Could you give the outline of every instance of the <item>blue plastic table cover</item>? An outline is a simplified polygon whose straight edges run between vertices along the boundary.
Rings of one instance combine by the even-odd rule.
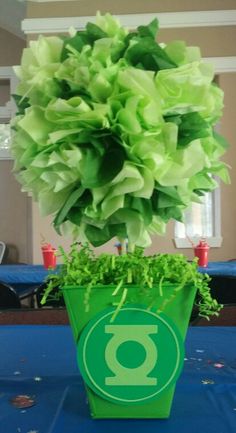
[[[83,383],[76,364],[76,353],[71,331],[69,326],[35,326],[20,325],[16,326],[0,326],[0,345],[1,349],[0,368],[0,433],[136,433],[201,433],[235,433],[236,429],[236,328],[230,327],[190,327],[187,335],[185,360],[184,369],[177,384],[170,418],[166,420],[91,420],[89,413]],[[30,395],[36,401],[32,407],[20,409],[13,406],[11,401],[16,395]]]
[[[0,280],[11,285],[20,284],[36,285],[40,285],[48,275],[49,271],[42,266],[44,265],[22,265],[0,265]],[[55,272],[54,270],[49,272]]]
[[[20,284],[24,283],[29,284],[41,284],[49,272],[54,273],[55,271],[49,271],[41,265],[22,265],[0,265],[0,281],[3,281],[9,284]],[[221,275],[236,276],[236,261],[222,262],[210,262],[206,268],[198,267],[200,272],[208,273],[210,275]],[[60,267],[58,265],[57,269]]]
[[[209,262],[207,267],[199,267],[199,271],[205,273],[212,276],[221,276],[236,277],[236,259],[232,261],[210,262]]]

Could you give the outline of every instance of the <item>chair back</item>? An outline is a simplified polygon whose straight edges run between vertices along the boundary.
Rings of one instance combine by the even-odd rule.
[[[36,299],[37,307],[40,308],[44,307],[49,307],[56,308],[65,307],[65,302],[59,287],[58,286],[53,289],[48,297],[45,305],[42,305],[41,302],[42,299],[48,284],[47,283],[43,283],[36,289],[35,293],[36,295]]]
[[[21,303],[17,293],[12,287],[5,283],[0,281],[0,309],[10,309],[21,308]]]
[[[0,264],[1,264],[3,259],[6,248],[6,246],[4,242],[2,241],[0,241]]]

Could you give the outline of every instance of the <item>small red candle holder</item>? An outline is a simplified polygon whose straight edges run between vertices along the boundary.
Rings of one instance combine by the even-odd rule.
[[[54,269],[56,266],[56,254],[55,256],[56,249],[52,247],[53,246],[49,243],[42,245],[41,248],[43,259],[43,264],[46,269]]]
[[[205,240],[200,240],[198,245],[194,248],[194,253],[195,257],[198,257],[198,265],[201,267],[207,267],[208,263],[208,260],[209,246]]]

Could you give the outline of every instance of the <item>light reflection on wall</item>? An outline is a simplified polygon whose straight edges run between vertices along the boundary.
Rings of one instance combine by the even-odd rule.
[[[9,150],[10,146],[10,141],[11,137],[10,130],[10,125],[6,123],[1,123],[0,126],[0,149],[2,149]]]

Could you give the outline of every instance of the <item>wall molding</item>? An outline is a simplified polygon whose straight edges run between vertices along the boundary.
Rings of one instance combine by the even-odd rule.
[[[203,59],[205,62],[213,64],[215,73],[217,74],[224,73],[236,72],[236,56],[229,56],[227,57],[211,57],[203,58]]]
[[[199,27],[236,26],[236,9],[234,10],[222,10],[200,11],[192,11],[155,13],[135,14],[114,15],[120,20],[121,24],[131,29],[135,28],[140,25],[145,25],[158,16],[158,18],[161,28],[178,28]],[[52,33],[66,33],[71,26],[79,30],[84,29],[86,24],[88,21],[93,22],[95,21],[95,16],[83,16],[81,17],[66,17],[44,18],[30,18],[22,20],[22,29],[25,34]]]
[[[14,158],[11,155],[9,150],[5,149],[0,149],[0,161],[3,160],[11,160]]]
[[[193,248],[189,241],[185,238],[179,238],[175,237],[173,240],[174,244],[176,248],[186,248],[191,249]],[[215,248],[221,247],[223,239],[221,236],[217,236],[219,237],[207,237],[206,239],[209,246]],[[195,237],[191,238],[191,240],[196,246],[202,238],[202,237]]]
[[[207,57],[203,58],[204,62],[213,64],[215,73],[217,74],[221,73],[225,73],[236,72],[236,56],[229,56],[227,57]],[[10,94],[14,93],[18,80],[13,70],[13,67],[0,67],[0,79],[10,79]],[[5,114],[11,112],[9,111],[15,110],[15,102],[8,101],[5,107],[0,107],[0,118],[7,117],[11,117]],[[3,111],[1,114],[1,109],[5,109],[6,107],[6,111],[4,116]]]

